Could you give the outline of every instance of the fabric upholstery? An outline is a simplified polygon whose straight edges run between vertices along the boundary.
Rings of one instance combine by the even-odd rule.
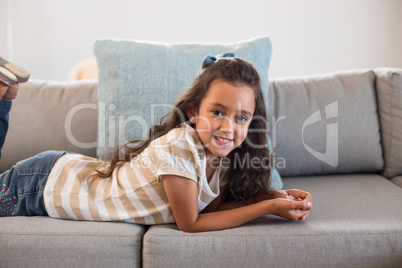
[[[0,173],[8,169],[17,162],[37,154],[46,150],[65,150],[71,152],[81,153],[90,156],[96,156],[97,114],[96,104],[97,104],[97,80],[89,80],[78,82],[57,82],[37,80],[31,80],[26,83],[20,85],[18,96],[14,101],[10,114],[10,122],[9,129],[4,146],[2,150],[2,157],[0,160]]]
[[[313,199],[313,209],[308,219],[303,222],[291,222],[275,216],[266,216],[237,228],[214,232],[198,233],[191,234],[179,231],[176,225],[151,226],[144,237],[143,252],[143,267],[245,267],[383,267],[402,267],[402,232],[401,228],[402,216],[402,189],[379,175],[362,175],[347,175],[288,178],[283,179],[285,189],[298,188],[311,192]]]
[[[275,101],[273,114],[275,118],[272,128],[273,143],[277,156],[277,169],[282,176],[296,176],[318,174],[325,174],[359,172],[380,172],[383,167],[383,162],[375,90],[375,76],[372,70],[359,70],[309,77],[286,78],[272,80],[272,97]]]
[[[381,125],[381,133],[382,137],[385,163],[385,167],[383,173],[385,177],[390,178],[398,175],[402,175],[402,114],[402,70],[392,69],[376,69],[375,71],[377,75],[376,83],[378,100],[378,106]]]
[[[143,226],[127,223],[121,223],[59,220],[46,217],[10,217],[8,218],[0,218],[0,243],[3,247],[0,251],[1,267],[8,267],[121,267],[141,267],[141,254],[142,240],[145,230]]]

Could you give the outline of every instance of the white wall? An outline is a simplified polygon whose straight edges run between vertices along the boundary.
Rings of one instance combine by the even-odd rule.
[[[14,43],[14,62],[30,70],[32,78],[65,80],[70,69],[78,62],[93,55],[92,48],[94,41],[98,38],[111,37],[129,39],[137,39],[168,42],[233,42],[263,35],[269,35],[273,43],[274,50],[269,74],[274,77],[317,74],[348,69],[386,66],[402,68],[402,0],[265,0],[231,1],[207,0],[200,1],[162,0],[34,0],[12,0]],[[5,14],[6,0],[0,0],[0,55],[6,57],[6,24]]]

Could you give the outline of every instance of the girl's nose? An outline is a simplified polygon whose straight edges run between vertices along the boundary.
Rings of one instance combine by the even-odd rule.
[[[222,121],[221,127],[220,128],[222,131],[232,133],[234,130],[234,124],[232,120],[228,117],[225,117]]]

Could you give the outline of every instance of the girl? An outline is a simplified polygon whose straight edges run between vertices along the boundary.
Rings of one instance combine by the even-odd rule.
[[[267,147],[266,133],[261,129],[267,129],[267,116],[259,76],[255,68],[248,62],[231,54],[227,54],[220,58],[209,56],[204,60],[202,70],[189,89],[185,91],[175,104],[175,108],[157,125],[150,129],[148,139],[132,141],[115,152],[111,162],[104,162],[86,156],[62,152],[48,151],[18,163],[0,176],[1,215],[48,215],[56,218],[82,220],[111,221],[125,221],[143,224],[159,224],[176,222],[180,230],[187,232],[195,232],[219,230],[238,226],[266,214],[273,214],[292,220],[306,220],[312,207],[311,194],[298,190],[273,190],[269,189],[270,153]],[[12,102],[3,99],[0,103],[0,121],[5,122]],[[18,86],[6,88],[9,95],[15,94]],[[3,126],[0,131],[5,133]]]

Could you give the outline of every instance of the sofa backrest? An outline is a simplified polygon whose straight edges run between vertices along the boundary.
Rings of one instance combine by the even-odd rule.
[[[371,70],[357,70],[317,76],[271,79],[269,98],[271,98],[270,105],[270,114],[273,118],[271,124],[271,134],[276,155],[275,163],[278,171],[283,176],[293,176],[323,174],[365,172],[378,172],[382,170],[384,165],[383,160],[375,87],[375,73]]]
[[[78,82],[59,82],[35,80],[31,80],[26,83],[20,85],[18,96],[14,102],[10,114],[10,120],[9,131],[2,152],[2,157],[0,160],[0,173],[8,169],[17,162],[24,159],[46,150],[63,150],[80,153],[91,156],[96,156],[97,120],[97,80],[89,80]]]

